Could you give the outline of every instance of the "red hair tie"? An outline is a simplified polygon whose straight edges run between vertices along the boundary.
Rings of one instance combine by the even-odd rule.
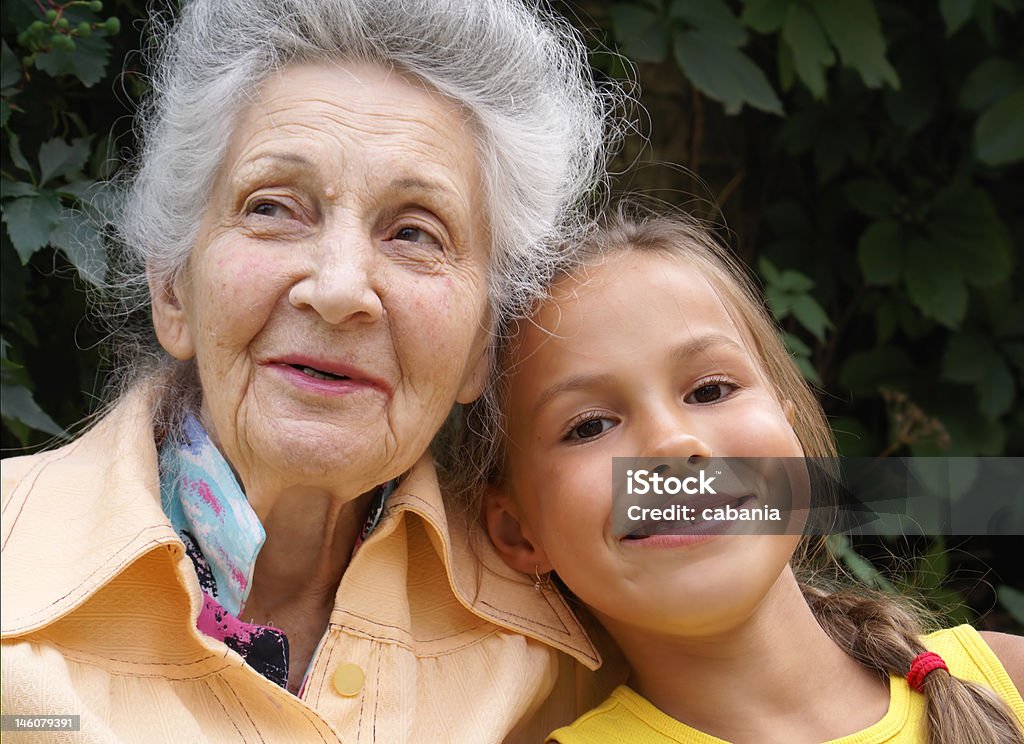
[[[942,657],[933,652],[925,652],[916,656],[911,663],[909,670],[906,676],[909,686],[914,690],[919,693],[923,692],[923,683],[928,674],[938,669],[942,669],[948,673],[948,668]]]

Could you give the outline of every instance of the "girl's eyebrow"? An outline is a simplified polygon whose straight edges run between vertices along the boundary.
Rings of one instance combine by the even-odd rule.
[[[538,397],[532,409],[534,415],[557,396],[567,392],[610,384],[614,379],[614,375],[605,373],[603,374],[587,374],[575,375],[559,381],[546,388]]]
[[[703,353],[713,348],[720,347],[743,354],[745,356],[749,354],[746,347],[730,336],[719,333],[708,333],[683,342],[671,350],[668,355],[671,360],[681,362],[688,361],[690,357]]]
[[[697,355],[717,347],[723,347],[730,351],[738,352],[745,356],[749,355],[747,349],[733,338],[719,333],[710,333],[687,340],[670,350],[668,357],[672,362],[684,362]],[[543,390],[532,407],[532,414],[535,415],[552,400],[563,393],[584,389],[611,385],[614,381],[614,375],[607,373],[600,374],[586,374],[574,375],[554,383]]]

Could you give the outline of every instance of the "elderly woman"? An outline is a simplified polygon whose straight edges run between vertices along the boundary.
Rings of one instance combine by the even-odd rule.
[[[3,463],[3,709],[6,714],[79,714],[82,733],[73,741],[500,741],[515,727],[529,739],[531,716],[546,715],[537,732],[579,713],[564,674],[554,699],[560,649],[593,668],[599,658],[561,599],[508,572],[491,553],[470,550],[470,528],[443,505],[427,446],[456,403],[474,400],[486,379],[490,327],[528,302],[554,262],[556,239],[600,174],[606,110],[578,41],[560,24],[517,0],[195,0],[165,29],[153,76],[154,95],[142,118],[143,150],[126,193],[120,234],[139,271],[123,285],[146,288],[161,355],[140,348],[123,393],[102,419],[68,447]]]

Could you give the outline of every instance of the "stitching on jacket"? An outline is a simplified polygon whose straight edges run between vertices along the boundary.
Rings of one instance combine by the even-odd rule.
[[[316,703],[314,707],[319,708],[321,702],[326,681],[327,670],[334,668],[334,657],[337,650],[337,645],[332,643],[324,667],[323,679],[321,684],[317,685],[317,694]],[[325,629],[325,638],[328,634]],[[307,680],[307,684],[312,681],[314,680]]]
[[[23,489],[28,489],[29,494],[34,488],[36,482],[46,467],[55,461],[61,460],[68,456],[74,451],[78,449],[81,440],[78,440],[67,446],[66,450],[58,457],[46,457],[35,467],[34,472],[30,471],[24,479],[18,482],[11,494],[7,503],[0,514],[6,515],[7,510],[10,505]],[[7,543],[14,532],[18,521],[28,500],[26,493],[11,524],[10,530],[0,549],[0,554],[6,549]],[[27,478],[31,478],[31,483],[26,483]]]
[[[495,615],[504,618],[514,618],[522,621],[522,627],[531,628],[545,628],[565,636],[571,636],[571,631],[561,615],[546,593],[543,598],[559,620],[560,626],[535,621],[525,616],[504,610],[483,600],[478,600],[472,604],[478,604],[493,610]],[[454,563],[454,552],[451,547],[450,541],[442,541],[445,547],[445,555],[448,561],[444,571],[454,580],[451,567]],[[424,510],[429,512],[432,517],[441,517],[430,506],[429,502],[413,494],[404,494],[408,498],[427,505]],[[423,514],[417,514],[422,520],[428,521],[436,531],[448,534],[448,529],[441,530],[439,523]],[[349,610],[342,610],[349,614],[371,622],[372,620]],[[582,628],[577,621],[573,626],[583,634]],[[442,640],[450,636],[443,636],[434,640]],[[384,624],[376,623],[385,627],[397,627]],[[568,608],[562,603],[564,610]],[[457,589],[454,593],[459,596]],[[594,648],[588,643],[589,648]]]
[[[244,741],[244,737],[241,731],[238,727],[233,717],[229,714],[227,709],[219,695],[214,688],[209,682],[204,680],[204,683],[209,690],[214,700],[219,704],[223,711],[225,716],[231,723],[238,734],[240,740]]]
[[[431,653],[426,653],[416,649],[407,642],[399,639],[386,636],[372,635],[355,627],[332,622],[331,626],[352,635],[372,642],[385,643],[397,646],[409,652],[417,659],[431,659],[442,658],[448,655],[476,645],[504,630],[496,626],[492,626],[493,629],[473,640],[459,645],[446,648],[443,652]]]
[[[509,618],[515,618],[526,622],[520,623],[525,627],[535,628],[537,627],[544,628],[565,636],[569,636],[570,632],[569,627],[562,621],[560,626],[551,625],[546,623],[539,622],[518,614],[496,607],[485,601],[481,600],[480,604],[491,609],[499,616]],[[560,621],[563,619],[555,613]]]
[[[234,700],[238,709],[240,709],[245,716],[249,723],[251,728],[259,738],[260,743],[266,741],[260,733],[259,728],[253,720],[245,706],[243,705],[231,686],[227,684],[222,684],[226,691]]]
[[[364,693],[360,697],[359,718],[358,716],[356,739],[360,740],[362,739],[363,723],[363,714],[365,709],[366,701],[368,694]]]
[[[5,630],[6,633],[14,634],[29,628],[33,623],[29,621],[38,616],[47,614],[49,610],[59,606],[69,597],[73,595],[82,587],[109,565],[109,560],[92,572],[79,583],[47,606],[21,618],[22,625]],[[120,576],[127,567],[143,557],[153,549],[167,545],[169,543],[154,539],[150,539],[137,547],[148,547],[149,549],[131,559],[124,559],[115,566],[116,570],[110,575],[110,583]],[[129,543],[123,546],[114,553],[111,558],[115,557],[132,547],[141,535],[153,529],[157,529],[165,525],[150,525],[138,531]],[[82,604],[107,584],[100,584],[81,597]],[[51,625],[62,618],[56,618],[46,625]]]
[[[376,692],[374,703],[374,712],[372,721],[373,739],[376,743],[377,739],[376,725],[377,721],[377,715],[380,703],[380,687],[379,683],[380,675],[380,666],[379,659],[376,665],[376,670],[374,688]]]
[[[136,662],[127,662],[119,658],[92,652],[82,653],[80,649],[72,648],[59,643],[49,638],[45,638],[45,642],[40,639],[10,639],[9,643],[25,642],[37,645],[48,645],[61,650],[64,657],[85,665],[101,668],[109,674],[127,677],[154,678],[167,679],[172,682],[176,680],[160,675],[111,669],[100,665],[96,660],[103,660],[117,664],[138,663]],[[206,656],[188,663],[174,662],[146,662],[146,666],[185,668],[219,659],[224,659],[226,663],[211,672],[190,676],[182,676],[179,680],[200,680],[218,674],[237,665],[226,661],[227,653],[221,655],[210,653]]]
[[[376,620],[369,616],[362,615],[352,610],[336,610],[337,612],[354,617],[372,624],[377,627],[388,628],[402,632],[412,638],[412,633],[401,626],[387,623],[383,623]],[[442,641],[468,633],[475,631],[480,628],[488,626],[494,626],[494,624],[486,620],[482,620],[477,624],[465,630],[457,631],[450,634],[429,638],[416,638],[415,641],[426,643]],[[396,639],[392,639],[396,642],[403,643]]]

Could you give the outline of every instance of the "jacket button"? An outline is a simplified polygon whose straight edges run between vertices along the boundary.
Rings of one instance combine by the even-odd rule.
[[[363,686],[365,677],[363,671],[358,665],[350,663],[346,663],[338,666],[334,672],[332,680],[335,690],[341,695],[345,697],[352,697],[359,694]]]

